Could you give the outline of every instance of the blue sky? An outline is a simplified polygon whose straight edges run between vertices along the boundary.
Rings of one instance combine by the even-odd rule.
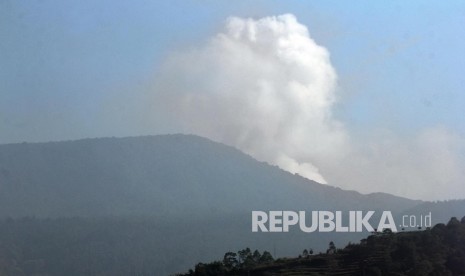
[[[198,0],[172,1],[64,1],[38,0],[24,1],[0,0],[0,143],[54,141],[107,136],[131,136],[180,132],[182,122],[172,119],[178,115],[175,111],[161,112],[157,88],[157,78],[165,72],[169,59],[185,52],[190,57],[195,49],[205,50],[211,38],[223,31],[226,20],[231,16],[256,19],[289,13],[295,15],[299,23],[305,25],[314,41],[328,50],[331,64],[337,74],[336,104],[329,109],[333,115],[322,125],[338,121],[345,128],[335,134],[349,137],[338,153],[329,145],[307,145],[303,138],[303,147],[315,147],[321,156],[317,158],[310,152],[303,160],[299,160],[299,148],[287,157],[290,165],[318,171],[331,184],[364,192],[383,191],[414,198],[437,199],[465,197],[463,184],[465,160],[465,121],[462,110],[465,105],[465,1],[202,1]],[[181,66],[186,73],[196,66],[195,62]],[[327,144],[324,133],[314,135]],[[208,87],[208,74],[203,84]],[[289,144],[277,144],[286,148]]]
[[[334,115],[349,127],[362,132],[375,125],[406,132],[429,126],[442,125],[464,135],[465,123],[461,112],[465,102],[464,84],[465,54],[465,4],[461,1],[391,1],[382,3],[377,1],[245,1],[13,1],[2,0],[0,7],[0,143],[57,140],[114,135],[118,136],[160,133],[171,130],[161,124],[152,129],[134,127],[138,122],[126,121],[126,125],[113,125],[96,115],[108,99],[121,96],[121,87],[133,91],[146,85],[164,59],[171,51],[191,48],[203,43],[218,31],[228,16],[255,17],[293,13],[302,24],[306,25],[316,42],[330,50],[332,62],[339,76],[339,102]]]

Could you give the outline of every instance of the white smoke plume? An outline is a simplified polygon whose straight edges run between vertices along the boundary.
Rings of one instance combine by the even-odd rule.
[[[175,54],[167,61],[157,84],[157,91],[162,91],[162,102],[171,114],[176,114],[178,123],[182,125],[183,131],[197,134],[238,148],[259,160],[267,162],[321,183],[327,183],[315,164],[344,155],[347,148],[347,136],[342,125],[332,117],[331,109],[335,101],[336,72],[331,64],[328,51],[314,42],[305,26],[297,22],[294,16],[289,14],[275,17],[268,17],[257,20],[233,17],[227,20],[225,29],[201,48]]]
[[[465,176],[465,139],[451,131],[440,126],[431,127],[417,133],[402,136],[379,126],[374,129],[366,129],[364,133],[351,133],[331,115],[336,99],[337,74],[331,64],[328,51],[314,42],[305,26],[299,23],[292,14],[253,20],[233,17],[227,20],[224,30],[200,47],[172,54],[161,68],[157,78],[152,100],[146,102],[156,103],[151,108],[162,120],[174,125],[175,132],[193,133],[236,147],[256,158],[316,181],[362,192],[385,192],[416,199],[445,199],[465,197],[463,180]]]

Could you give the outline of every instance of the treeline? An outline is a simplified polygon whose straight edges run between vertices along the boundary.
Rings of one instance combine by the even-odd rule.
[[[196,265],[194,270],[190,269],[188,273],[184,274],[176,274],[180,276],[187,275],[228,275],[232,273],[238,273],[241,271],[246,270],[265,264],[269,264],[274,260],[272,256],[268,251],[264,251],[262,255],[258,250],[252,252],[250,248],[245,248],[247,249],[240,250],[236,253],[232,252],[227,252],[224,256],[222,261],[216,261],[207,264],[199,263]]]
[[[454,275],[465,275],[465,217],[460,221],[454,217],[446,224],[437,224],[433,228],[422,231],[403,232],[393,233],[388,230],[379,233],[375,233],[357,244],[350,244],[342,249],[337,249],[332,241],[329,245],[326,255],[321,253],[313,255],[306,249],[296,258],[287,258],[267,261],[263,263],[257,262],[250,262],[245,265],[229,265],[229,257],[232,253],[226,253],[222,262],[218,261],[208,264],[200,263],[187,273],[178,275],[188,276],[220,275],[371,275],[429,275],[433,276]],[[239,260],[243,260],[238,251]]]
[[[160,254],[166,243],[166,237],[173,231],[172,227],[164,227],[159,219],[139,218],[126,219],[118,218],[75,218],[53,219],[22,218],[0,220],[0,275],[15,276],[38,275],[113,275],[167,275],[172,272],[159,270],[161,261],[166,267],[184,267],[186,243],[176,248],[171,248],[176,254]],[[364,239],[358,244],[350,244],[343,248],[336,248],[335,243],[330,243],[326,254],[313,254],[311,249],[304,249],[299,257],[274,260],[270,253],[247,248],[236,252],[227,252],[220,260],[210,263],[200,263],[183,275],[287,275],[442,275],[465,275],[465,217],[460,221],[454,217],[446,224],[437,224],[429,230],[393,233],[389,231],[374,234]],[[188,242],[191,236],[177,236],[176,239]]]

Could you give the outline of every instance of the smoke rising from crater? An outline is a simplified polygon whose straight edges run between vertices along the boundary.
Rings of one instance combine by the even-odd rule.
[[[321,183],[328,183],[346,189],[354,189],[360,192],[385,192],[417,199],[443,199],[465,197],[463,186],[465,159],[465,139],[446,128],[434,125],[411,134],[397,133],[383,127],[382,122],[375,127],[354,134],[332,115],[336,99],[337,74],[331,63],[328,50],[316,43],[311,37],[307,28],[298,22],[292,14],[255,20],[233,17],[227,20],[224,29],[202,46],[174,53],[169,56],[159,72],[150,102],[155,104],[155,113],[163,120],[172,124],[176,132],[192,133],[233,146],[249,154],[258,160],[267,162]]]
[[[182,126],[183,131],[200,135],[238,148],[259,160],[269,162],[289,171],[322,183],[327,183],[315,164],[318,160],[337,157],[346,152],[347,138],[343,126],[332,117],[331,109],[336,99],[334,92],[337,78],[336,73],[331,64],[328,51],[314,42],[305,26],[299,23],[293,15],[283,15],[275,17],[268,17],[257,20],[232,17],[227,20],[225,29],[213,38],[202,48],[174,54],[167,62],[157,85],[157,91],[163,91],[163,101]]]

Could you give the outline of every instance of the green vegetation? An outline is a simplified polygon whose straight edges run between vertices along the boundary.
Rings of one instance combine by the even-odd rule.
[[[349,244],[343,249],[337,249],[335,245],[331,240],[326,254],[311,255],[306,248],[298,258],[277,259],[273,262],[271,256],[261,263],[255,256],[256,251],[252,254],[250,249],[241,250],[237,254],[229,252],[225,254],[223,261],[218,261],[208,264],[198,263],[194,269],[185,274],[179,274],[179,276],[232,275],[370,275],[465,275],[465,216],[460,222],[454,217],[446,224],[438,224],[431,229],[420,231],[392,233],[389,229],[379,233],[375,233],[366,239],[361,240],[360,244]]]

